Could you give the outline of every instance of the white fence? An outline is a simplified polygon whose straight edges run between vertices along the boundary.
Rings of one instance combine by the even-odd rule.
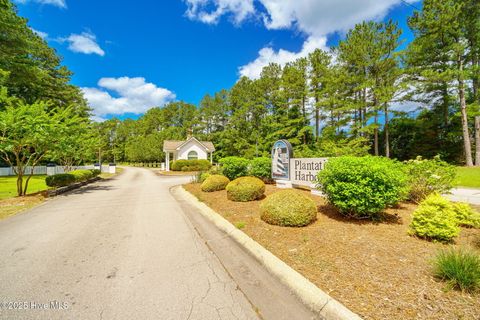
[[[14,176],[15,173],[12,167],[0,167],[0,176]],[[47,166],[37,166],[33,168],[33,175],[47,175]],[[54,167],[49,167],[49,174],[54,174],[65,173],[65,166],[56,166]],[[86,166],[73,166],[70,170],[85,169],[92,169],[99,168],[92,165],[88,165]],[[102,165],[101,172],[109,172],[110,166],[106,165]],[[31,171],[32,167],[26,167],[25,174],[29,175]]]

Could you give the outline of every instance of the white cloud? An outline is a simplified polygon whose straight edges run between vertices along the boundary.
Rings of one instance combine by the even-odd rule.
[[[237,25],[255,12],[253,0],[185,0],[188,7],[186,12],[186,16],[193,20],[197,20],[209,24],[216,24],[222,15],[228,14],[232,14],[233,20]],[[213,4],[214,9],[211,8]]]
[[[36,34],[43,39],[46,39],[48,37],[48,33],[43,32],[35,29],[33,28],[30,29]]]
[[[89,32],[83,32],[80,34],[72,34],[66,38],[60,40],[63,41],[67,41],[69,44],[68,49],[74,52],[82,53],[87,54],[97,54],[104,57],[105,53],[104,50],[100,47],[96,41],[96,37],[93,33]]]
[[[185,0],[188,6],[186,14],[189,18],[198,20],[207,23],[216,23],[224,15],[231,14],[237,23],[241,22],[250,15],[263,18],[264,26],[268,29],[292,29],[302,33],[308,37],[299,53],[280,49],[276,52],[272,47],[268,46],[261,49],[257,58],[253,61],[239,68],[240,74],[254,78],[258,76],[261,68],[271,62],[283,63],[304,56],[313,50],[312,46],[317,45],[321,48],[325,48],[327,36],[335,32],[345,32],[356,24],[364,20],[378,20],[383,18],[394,6],[402,4],[403,0],[261,0],[254,3],[262,4],[255,7],[253,0]],[[404,0],[408,3],[415,3],[421,0]]]
[[[53,5],[61,8],[65,8],[67,7],[66,2],[65,0],[16,0],[17,3],[21,3],[23,4],[29,1],[32,1],[41,4]]]
[[[243,66],[239,67],[239,71],[240,75],[255,79],[259,78],[262,70],[266,66],[270,63],[277,63],[283,66],[288,62],[307,56],[317,48],[327,50],[326,43],[326,37],[309,37],[304,43],[301,50],[298,52],[292,52],[287,50],[281,49],[277,51],[270,47],[265,47],[260,50],[257,58],[253,61]]]
[[[310,35],[326,35],[338,31],[343,32],[353,27],[355,24],[364,20],[379,19],[383,18],[393,6],[401,4],[402,0],[320,0],[260,0],[267,12],[263,13],[265,26],[270,29],[278,29],[295,28]],[[416,2],[420,0],[409,0],[410,3]]]
[[[121,77],[119,78],[101,78],[98,82],[99,88],[82,88],[85,97],[94,111],[94,118],[98,120],[103,116],[108,114],[119,115],[126,113],[140,114],[155,106],[161,106],[170,101],[175,100],[175,94],[168,89],[157,87],[155,84],[146,82],[145,78],[141,77],[129,78],[131,77]],[[111,95],[110,92],[114,93],[117,97]]]

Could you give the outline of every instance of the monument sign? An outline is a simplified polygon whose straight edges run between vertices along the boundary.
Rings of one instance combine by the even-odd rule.
[[[318,172],[324,169],[325,165],[329,158],[293,158],[293,149],[290,143],[286,140],[279,140],[274,143],[272,150],[272,178],[277,181],[277,187],[280,182],[283,188],[287,181],[290,188],[293,185],[309,187],[310,188],[315,188],[315,183]]]

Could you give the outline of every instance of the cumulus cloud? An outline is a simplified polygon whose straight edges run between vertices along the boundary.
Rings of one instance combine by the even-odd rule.
[[[291,29],[306,35],[307,39],[300,52],[292,52],[281,49],[275,51],[270,45],[260,49],[257,59],[239,68],[240,74],[254,78],[258,76],[261,68],[271,62],[282,63],[304,56],[313,50],[312,45],[317,45],[321,48],[325,48],[326,38],[329,34],[337,32],[345,32],[356,24],[364,20],[378,20],[384,18],[389,10],[403,2],[412,3],[419,2],[420,0],[300,0],[257,0],[254,5],[254,0],[185,0],[188,7],[186,14],[190,19],[194,19],[208,23],[216,23],[224,15],[231,14],[237,23],[241,22],[250,15],[261,18],[265,27],[269,29]]]
[[[270,63],[277,63],[283,66],[288,62],[307,56],[317,48],[327,50],[326,41],[327,41],[326,37],[315,37],[311,36],[304,43],[301,50],[298,52],[293,52],[282,49],[276,51],[271,47],[267,47],[263,48],[259,51],[258,56],[255,60],[243,66],[239,67],[239,74],[253,79],[259,79],[262,69]]]
[[[30,29],[36,34],[43,39],[46,39],[48,37],[48,33],[37,30],[33,28]]]
[[[155,106],[161,106],[170,101],[175,100],[175,94],[169,90],[164,88],[158,87],[155,84],[146,82],[145,78],[141,77],[121,77],[119,78],[101,78],[98,82],[98,88],[90,88],[86,87],[82,88],[85,97],[94,111],[94,118],[98,120],[104,116],[109,114],[114,115],[120,115],[126,113],[140,114]]]
[[[236,24],[240,23],[255,12],[253,0],[185,0],[187,7],[186,16],[193,20],[197,20],[209,24],[217,24],[222,15],[228,14],[232,14],[233,20]]]
[[[74,52],[88,54],[96,54],[102,56],[106,55],[105,54],[104,50],[100,47],[96,40],[96,36],[90,32],[83,32],[80,34],[72,34],[66,38],[60,39],[69,43],[68,49]]]
[[[16,2],[21,3],[25,3],[29,1],[32,1],[41,4],[53,5],[61,8],[65,8],[67,7],[66,2],[65,0],[16,0]]]

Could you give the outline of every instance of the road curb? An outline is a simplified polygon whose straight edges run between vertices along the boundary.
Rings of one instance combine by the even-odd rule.
[[[198,209],[203,216],[215,224],[218,228],[226,233],[248,252],[261,264],[270,272],[274,275],[296,295],[305,305],[322,318],[330,320],[357,320],[361,319],[359,316],[351,311],[339,302],[320,289],[307,279],[278,258],[269,251],[245,234],[205,204],[201,202],[193,195],[187,191],[182,186],[178,186],[171,189],[175,194]]]

